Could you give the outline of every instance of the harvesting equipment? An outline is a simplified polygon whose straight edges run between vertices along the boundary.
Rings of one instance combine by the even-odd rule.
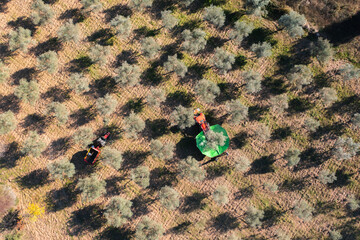
[[[109,132],[99,138],[98,138],[90,148],[87,153],[84,159],[84,161],[90,164],[94,164],[98,159],[99,156],[101,152],[101,148],[105,146],[108,136],[109,138],[110,132]]]

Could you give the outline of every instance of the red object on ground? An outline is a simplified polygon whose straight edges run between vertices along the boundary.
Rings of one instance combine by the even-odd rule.
[[[110,133],[110,131],[103,136],[97,139],[93,145],[91,146],[86,155],[84,159],[84,161],[90,164],[94,164],[98,159],[99,155],[100,155],[101,151],[100,149],[105,145],[108,137],[109,137]]]
[[[204,133],[205,134],[208,130],[209,132],[210,126],[207,122],[205,116],[202,112],[201,113],[199,108],[194,110],[194,115],[195,115],[194,117],[195,121],[199,124],[201,128]]]

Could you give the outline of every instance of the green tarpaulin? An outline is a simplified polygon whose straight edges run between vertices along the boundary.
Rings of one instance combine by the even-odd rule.
[[[196,143],[198,148],[202,153],[203,154],[209,157],[215,157],[223,153],[229,146],[229,138],[227,134],[226,130],[219,125],[212,125],[214,126],[210,126],[210,129],[215,132],[222,132],[227,138],[224,146],[217,146],[217,149],[210,149],[206,144],[207,141],[205,136],[203,132],[199,133],[196,137]]]

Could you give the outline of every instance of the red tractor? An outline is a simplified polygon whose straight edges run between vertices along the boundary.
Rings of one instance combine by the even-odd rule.
[[[94,164],[98,159],[99,155],[100,155],[101,151],[100,149],[105,146],[108,136],[109,138],[110,132],[109,132],[99,138],[98,138],[90,148],[87,153],[84,159],[84,161],[90,164]]]
[[[194,118],[197,123],[198,123],[205,135],[206,135],[206,133],[210,130],[210,126],[208,122],[206,120],[205,115],[201,112],[199,108],[198,108],[194,110]]]

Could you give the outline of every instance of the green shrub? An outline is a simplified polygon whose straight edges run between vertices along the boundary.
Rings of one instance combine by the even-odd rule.
[[[189,181],[194,182],[200,181],[204,180],[206,172],[203,168],[201,168],[199,163],[197,160],[190,156],[187,157],[187,158],[180,161],[178,165],[179,175],[184,178],[187,178]]]
[[[250,162],[248,158],[244,156],[236,156],[234,160],[235,165],[234,166],[236,171],[243,172],[247,170],[250,166]]]
[[[282,95],[272,96],[270,99],[270,104],[272,109],[275,113],[280,114],[284,112],[284,110],[288,108],[288,96],[285,94],[280,94]]]
[[[198,28],[197,28],[193,30],[192,31],[187,29],[182,32],[182,37],[184,40],[183,45],[182,43],[182,48],[186,51],[193,54],[197,54],[197,53],[205,48],[207,41],[205,38],[206,34],[204,31]]]
[[[271,44],[267,42],[265,42],[261,43],[253,44],[250,49],[251,49],[252,52],[254,52],[257,58],[270,57],[272,54],[272,48]]]
[[[171,11],[167,10],[165,10],[161,12],[161,16],[162,24],[165,28],[169,30],[173,28],[178,24],[179,20],[179,19],[174,16]]]
[[[284,14],[284,15],[280,17],[279,21],[278,21],[280,26],[285,29],[292,38],[300,37],[304,35],[304,32],[303,27],[306,23],[307,22],[305,17],[302,15],[294,11],[290,11],[288,14]]]
[[[164,231],[163,227],[158,223],[155,221],[147,217],[144,217],[137,226],[136,228],[135,237],[138,240],[156,240],[160,239],[163,235]]]
[[[174,144],[172,143],[163,144],[160,140],[151,140],[150,145],[150,150],[154,157],[156,157],[162,160],[170,160],[172,157],[173,159],[174,151]]]
[[[160,202],[166,209],[170,210],[174,210],[178,207],[180,203],[179,198],[179,193],[174,189],[168,186],[164,186],[166,187],[162,187],[159,192],[159,198]]]
[[[305,85],[309,85],[313,80],[313,75],[310,68],[305,65],[295,65],[290,71],[290,72],[287,76],[287,78],[291,84],[292,84],[298,89],[303,89],[301,88]]]
[[[252,23],[248,23],[243,21],[237,21],[235,24],[234,28],[230,33],[230,39],[234,40],[236,43],[240,45],[245,37],[249,36],[250,33],[254,30],[254,26]]]
[[[37,68],[41,71],[47,71],[52,74],[56,72],[58,67],[58,58],[56,52],[52,51],[49,51],[41,55],[37,58]]]
[[[109,226],[115,227],[117,228],[122,226],[131,218],[133,214],[131,210],[132,202],[128,200],[121,197],[116,196],[116,197],[111,198],[110,202],[107,204],[105,209],[104,216],[106,219]]]
[[[57,120],[59,125],[62,125],[66,123],[68,119],[70,113],[67,107],[63,104],[59,102],[53,102],[47,105],[46,115],[50,115],[54,116]]]
[[[78,24],[74,24],[72,19],[69,20],[69,21],[62,25],[59,29],[57,33],[60,40],[64,42],[67,42],[72,41],[77,42],[79,41],[80,33],[80,26],[79,28]]]
[[[266,8],[266,7],[270,2],[270,0],[246,0],[245,3],[245,7],[250,15],[251,14],[252,14],[256,16],[261,16],[267,13]]]
[[[284,158],[287,162],[287,165],[290,166],[294,166],[298,164],[300,160],[300,154],[301,154],[300,150],[293,148],[289,148],[291,149],[288,149],[284,156]]]
[[[21,27],[17,28],[19,29],[14,30],[9,33],[9,49],[12,51],[14,51],[18,49],[26,53],[28,50],[28,46],[34,42],[31,37],[31,32],[29,29],[25,29]]]
[[[332,183],[335,181],[336,181],[337,177],[336,177],[334,172],[331,172],[327,169],[323,169],[325,170],[320,171],[319,175],[319,179],[321,183],[325,184]]]
[[[75,165],[68,160],[64,158],[63,160],[52,162],[47,165],[47,168],[54,179],[63,179],[64,177],[69,178],[73,177],[75,173]]]
[[[91,201],[96,199],[102,195],[106,192],[105,185],[106,187],[106,182],[103,180],[99,180],[98,176],[95,174],[91,174],[90,177],[82,178],[84,179],[79,179],[77,186],[77,187],[81,192],[81,197],[86,201]]]
[[[130,174],[133,181],[141,187],[143,188],[147,188],[150,184],[150,171],[148,167],[144,166],[139,166],[138,168],[132,169]]]
[[[262,78],[262,77],[259,73],[255,72],[252,70],[251,70],[243,73],[242,76],[245,82],[245,86],[246,90],[250,93],[255,93],[259,92],[262,88],[261,84]]]
[[[75,73],[71,74],[67,82],[67,83],[72,90],[75,91],[76,94],[79,94],[89,90],[89,79],[85,77],[82,73]]]
[[[46,4],[41,0],[35,0],[31,7],[32,11],[33,10],[30,17],[31,17],[32,21],[35,25],[42,25],[46,24],[54,17],[54,13],[50,5]]]
[[[215,190],[212,195],[215,202],[220,205],[224,205],[228,203],[229,201],[228,196],[230,192],[228,188],[227,187],[223,185],[219,185]]]
[[[248,107],[243,105],[240,101],[240,100],[236,99],[238,100],[232,100],[226,103],[226,107],[227,111],[230,116],[230,118],[229,122],[234,125],[238,125],[239,124],[248,117]]]
[[[204,11],[203,18],[204,20],[209,22],[214,25],[214,26],[219,28],[223,26],[225,22],[225,18],[226,18],[225,14],[222,8],[220,7],[215,6],[211,5],[211,6],[205,8]]]
[[[113,113],[116,109],[118,102],[116,99],[109,94],[106,94],[103,98],[99,98],[96,100],[96,104],[95,104],[98,111],[101,115],[103,115],[107,116]]]
[[[316,42],[311,44],[311,49],[312,55],[316,57],[320,63],[325,63],[332,59],[334,54],[334,49],[333,51],[332,46],[329,41],[330,40],[324,39],[320,37]]]
[[[322,88],[320,92],[320,96],[326,108],[327,107],[331,105],[338,100],[337,94],[336,90],[331,88],[325,87],[323,88]]]
[[[264,211],[258,209],[253,206],[250,206],[247,208],[245,220],[247,224],[251,227],[258,227],[262,225],[262,223],[261,221],[264,217]]]
[[[108,60],[109,59],[107,59],[111,52],[111,50],[109,46],[102,46],[98,44],[96,44],[90,48],[89,55],[89,56],[93,62],[98,64],[101,66],[105,66]]]
[[[79,144],[84,148],[88,146],[88,145],[92,143],[92,142],[95,137],[94,133],[93,135],[93,130],[89,127],[81,127],[75,132],[72,138],[75,143],[75,144]]]
[[[3,135],[8,133],[16,129],[17,126],[17,122],[15,116],[12,111],[8,110],[10,111],[5,112],[0,114],[0,135]]]
[[[32,131],[31,131],[28,136],[25,140],[22,147],[21,148],[21,152],[26,155],[31,155],[34,157],[39,157],[41,153],[45,150],[46,146],[46,143],[42,141],[43,138],[36,133],[38,132]]]
[[[9,79],[10,75],[9,68],[3,63],[4,62],[0,60],[0,84],[5,82]]]
[[[122,87],[130,87],[134,86],[138,84],[140,80],[140,74],[141,76],[140,68],[139,66],[134,64],[130,64],[126,61],[116,70],[117,75],[115,78],[116,83],[120,85]]]
[[[299,200],[295,205],[294,210],[294,214],[300,218],[305,221],[308,221],[312,219],[314,209],[309,203],[304,200]]]
[[[165,101],[166,99],[165,93],[162,89],[158,88],[152,88],[146,98],[147,104],[151,107],[159,107],[161,103]]]
[[[188,70],[187,66],[180,60],[177,58],[177,54],[176,54],[172,56],[168,56],[168,60],[164,63],[164,67],[166,71],[170,72],[174,72],[180,77],[184,77]]]
[[[106,146],[102,152],[101,158],[104,163],[109,165],[115,169],[118,170],[121,168],[121,165],[123,161],[123,157],[121,152],[118,150],[113,148],[107,147]]]
[[[224,74],[228,72],[228,71],[232,69],[232,66],[235,62],[235,56],[231,53],[228,52],[222,48],[219,47],[215,49],[215,53],[213,57],[210,61],[210,62],[213,66],[219,70],[220,74]]]
[[[208,80],[204,79],[202,79],[196,84],[194,89],[196,94],[198,95],[200,99],[206,103],[210,103],[210,104],[214,103],[215,99],[220,93],[220,88],[214,83]]]
[[[170,116],[171,121],[181,129],[184,129],[193,126],[195,123],[194,118],[194,114],[192,109],[190,108],[186,108],[180,105],[181,106],[177,106]]]
[[[145,123],[138,115],[133,112],[131,112],[129,116],[124,118],[124,130],[127,136],[131,138],[138,138],[138,133],[139,133],[145,129]]]
[[[132,24],[130,18],[131,17],[126,17],[119,15],[116,16],[116,17],[111,20],[110,25],[115,29],[116,35],[122,38],[127,38],[130,34],[132,30]]]

